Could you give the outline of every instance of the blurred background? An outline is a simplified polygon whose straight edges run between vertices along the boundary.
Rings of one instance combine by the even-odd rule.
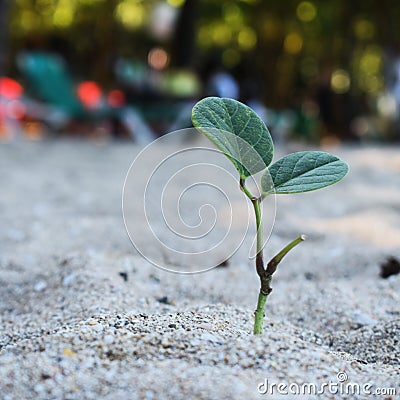
[[[236,0],[226,1],[192,0],[0,0],[0,138],[10,140],[21,134],[34,140],[53,134],[86,135],[90,137],[129,138],[144,143],[169,131],[190,126],[190,109],[197,100],[208,95],[237,98],[253,107],[266,122],[277,140],[295,139],[333,144],[343,141],[392,141],[400,138],[400,2],[393,0],[286,1]]]

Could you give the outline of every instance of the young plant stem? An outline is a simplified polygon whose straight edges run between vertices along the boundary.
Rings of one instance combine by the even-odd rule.
[[[286,246],[276,255],[270,260],[266,268],[264,267],[263,250],[263,230],[262,221],[261,202],[264,197],[254,197],[245,185],[245,180],[240,177],[240,188],[252,202],[255,214],[256,220],[257,235],[256,240],[256,270],[260,280],[260,290],[258,298],[257,307],[254,313],[255,316],[253,334],[261,334],[263,329],[263,321],[265,314],[265,307],[267,299],[272,290],[271,286],[272,276],[275,272],[278,265],[286,254],[297,245],[306,239],[306,235],[302,235],[295,239]]]
[[[259,274],[261,282],[261,287],[258,300],[257,307],[255,313],[254,334],[261,334],[263,329],[263,324],[264,312],[266,301],[272,289],[271,287],[272,277],[276,270],[278,265],[286,254],[297,245],[306,239],[306,235],[302,235],[295,239],[286,246],[275,256],[271,259],[267,265],[267,267],[262,275]]]
[[[270,277],[266,275],[266,270],[264,266],[263,251],[263,230],[262,221],[261,202],[261,198],[253,196],[252,194],[245,185],[245,181],[242,177],[240,180],[240,188],[252,202],[255,214],[257,234],[256,239],[256,270],[261,282],[261,286],[256,311],[255,309],[254,334],[261,334],[263,325],[264,311],[267,298],[272,289],[270,287]]]
[[[265,314],[265,306],[268,296],[272,290],[270,286],[271,280],[271,276],[267,274],[264,266],[263,251],[263,235],[262,216],[260,204],[262,199],[258,198],[252,200],[256,218],[257,237],[256,238],[257,245],[256,252],[256,270],[260,280],[260,290],[258,298],[257,307],[254,313],[255,316],[253,334],[261,334],[263,329],[263,321]]]

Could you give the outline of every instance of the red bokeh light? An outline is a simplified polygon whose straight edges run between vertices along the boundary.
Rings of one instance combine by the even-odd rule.
[[[100,105],[102,93],[100,88],[98,84],[92,81],[86,81],[79,84],[77,88],[77,93],[79,98],[82,102],[87,108],[95,108]]]
[[[10,78],[6,77],[0,77],[0,96],[5,98],[9,100],[14,100],[18,98],[22,95],[23,91],[23,87],[16,81]]]
[[[122,107],[125,103],[125,97],[124,93],[120,90],[112,90],[108,95],[108,104],[112,107],[117,108]]]

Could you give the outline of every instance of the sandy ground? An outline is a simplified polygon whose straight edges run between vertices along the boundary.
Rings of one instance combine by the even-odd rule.
[[[268,301],[264,334],[256,337],[251,334],[253,313],[258,291],[258,279],[245,251],[237,251],[226,266],[198,275],[171,274],[152,266],[138,254],[127,237],[121,213],[121,192],[127,170],[139,149],[129,143],[101,144],[73,141],[52,141],[37,143],[13,143],[0,145],[0,270],[0,399],[176,399],[339,398],[398,398],[400,394],[400,274],[382,280],[379,265],[389,256],[400,257],[400,152],[397,147],[329,148],[350,164],[351,172],[342,183],[315,193],[278,197],[276,223],[265,254],[272,255],[301,232],[309,238],[283,261],[274,279],[272,293]],[[323,394],[294,395],[304,384],[314,384]],[[280,154],[297,148],[279,149]],[[388,395],[378,395],[382,387]]]

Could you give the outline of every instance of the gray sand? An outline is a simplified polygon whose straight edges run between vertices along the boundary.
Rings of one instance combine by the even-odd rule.
[[[379,278],[379,264],[391,255],[400,258],[400,153],[398,148],[328,148],[350,163],[351,173],[342,183],[315,193],[278,198],[276,224],[265,254],[271,256],[301,232],[310,237],[282,262],[272,284],[273,291],[268,301],[264,335],[255,337],[251,333],[259,280],[246,252],[240,250],[230,260],[228,265],[202,274],[185,276],[169,273],[153,267],[136,252],[126,235],[121,213],[121,191],[126,172],[138,149],[129,143],[109,144],[61,141],[55,142],[2,144],[0,148],[1,216],[0,245],[0,399],[145,399],[374,398],[362,392],[362,385],[370,383],[371,394],[379,388],[394,388],[400,396],[400,274],[386,279]],[[338,383],[344,377],[345,383],[360,384],[361,394],[334,393],[327,391],[321,395],[259,395],[257,388],[266,378],[270,384]],[[397,398],[392,394],[375,398]]]

